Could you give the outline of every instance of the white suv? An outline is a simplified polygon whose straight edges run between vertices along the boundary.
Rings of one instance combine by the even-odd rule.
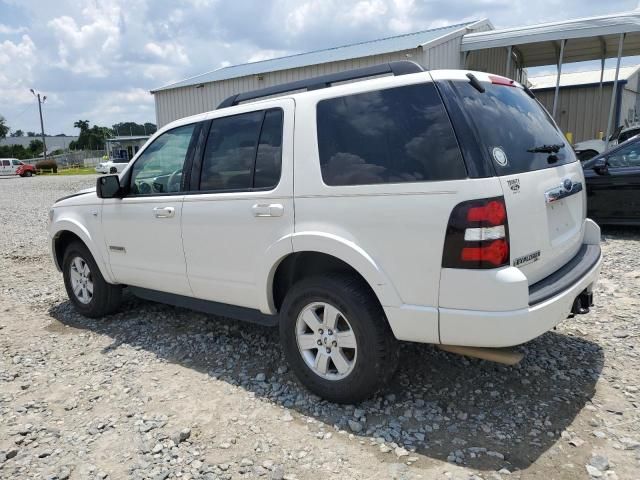
[[[125,285],[139,297],[279,327],[283,350],[296,375],[310,390],[331,401],[355,402],[370,396],[391,377],[397,363],[397,340],[453,346],[460,352],[482,356],[493,348],[517,345],[543,334],[571,314],[588,312],[601,263],[599,226],[587,218],[583,170],[553,121],[528,90],[508,79],[479,72],[453,71],[425,72],[411,62],[399,62],[273,87],[230,97],[214,111],[173,122],[156,132],[121,175],[98,178],[97,189],[58,200],[51,210],[49,230],[53,259],[63,275],[69,297],[80,313],[96,318],[116,311]],[[387,72],[394,75],[336,85],[331,84]]]

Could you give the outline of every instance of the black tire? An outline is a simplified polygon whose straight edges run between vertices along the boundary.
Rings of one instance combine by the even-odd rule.
[[[63,262],[63,276],[66,290],[69,298],[74,305],[78,312],[87,317],[94,318],[100,317],[114,313],[118,308],[120,304],[122,295],[122,286],[118,285],[113,285],[106,282],[88,248],[82,242],[76,241],[70,244],[65,251]],[[88,303],[83,303],[74,292],[71,279],[71,262],[78,257],[85,261],[90,271],[90,278],[93,284],[93,292],[92,297]]]
[[[389,326],[382,308],[370,288],[359,277],[343,274],[329,274],[304,279],[294,285],[286,295],[281,309],[280,330],[280,338],[286,359],[301,383],[314,393],[323,398],[336,403],[357,403],[370,397],[386,385],[395,372],[398,362],[398,344]],[[299,349],[296,334],[296,322],[303,309],[314,302],[325,302],[337,308],[348,321],[357,341],[357,354],[353,368],[346,377],[333,380],[325,379],[313,371],[306,363]]]
[[[115,167],[110,167],[110,172],[108,173],[113,174],[117,174],[117,168]]]
[[[32,175],[32,171],[31,170],[27,170],[24,174],[24,176],[29,177],[33,176]]]

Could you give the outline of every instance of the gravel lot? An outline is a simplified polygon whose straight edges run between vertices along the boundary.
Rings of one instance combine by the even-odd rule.
[[[0,178],[0,478],[91,478],[320,479],[432,479],[527,479],[640,478],[640,320],[640,229],[605,230],[603,271],[592,313],[565,321],[559,328],[520,348],[527,354],[519,366],[507,367],[444,353],[426,345],[408,344],[402,348],[401,367],[391,386],[379,397],[356,406],[339,406],[319,400],[299,386],[283,361],[276,331],[127,297],[121,313],[98,321],[77,316],[67,301],[61,277],[48,256],[45,231],[48,208],[56,198],[93,184],[95,176],[69,177]]]

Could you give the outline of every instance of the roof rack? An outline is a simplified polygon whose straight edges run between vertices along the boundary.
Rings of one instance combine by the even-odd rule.
[[[356,69],[305,79],[247,92],[233,95],[227,98],[218,105],[217,109],[219,109],[237,105],[241,102],[298,90],[315,90],[329,87],[334,83],[381,75],[390,73],[396,76],[417,73],[425,71],[422,67],[413,61],[404,60],[402,61],[397,61]]]

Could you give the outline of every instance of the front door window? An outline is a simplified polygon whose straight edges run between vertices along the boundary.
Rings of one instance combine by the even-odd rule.
[[[135,195],[177,193],[182,191],[183,168],[195,124],[190,124],[170,130],[161,135],[150,145],[144,151],[132,167],[131,186],[131,194]]]

